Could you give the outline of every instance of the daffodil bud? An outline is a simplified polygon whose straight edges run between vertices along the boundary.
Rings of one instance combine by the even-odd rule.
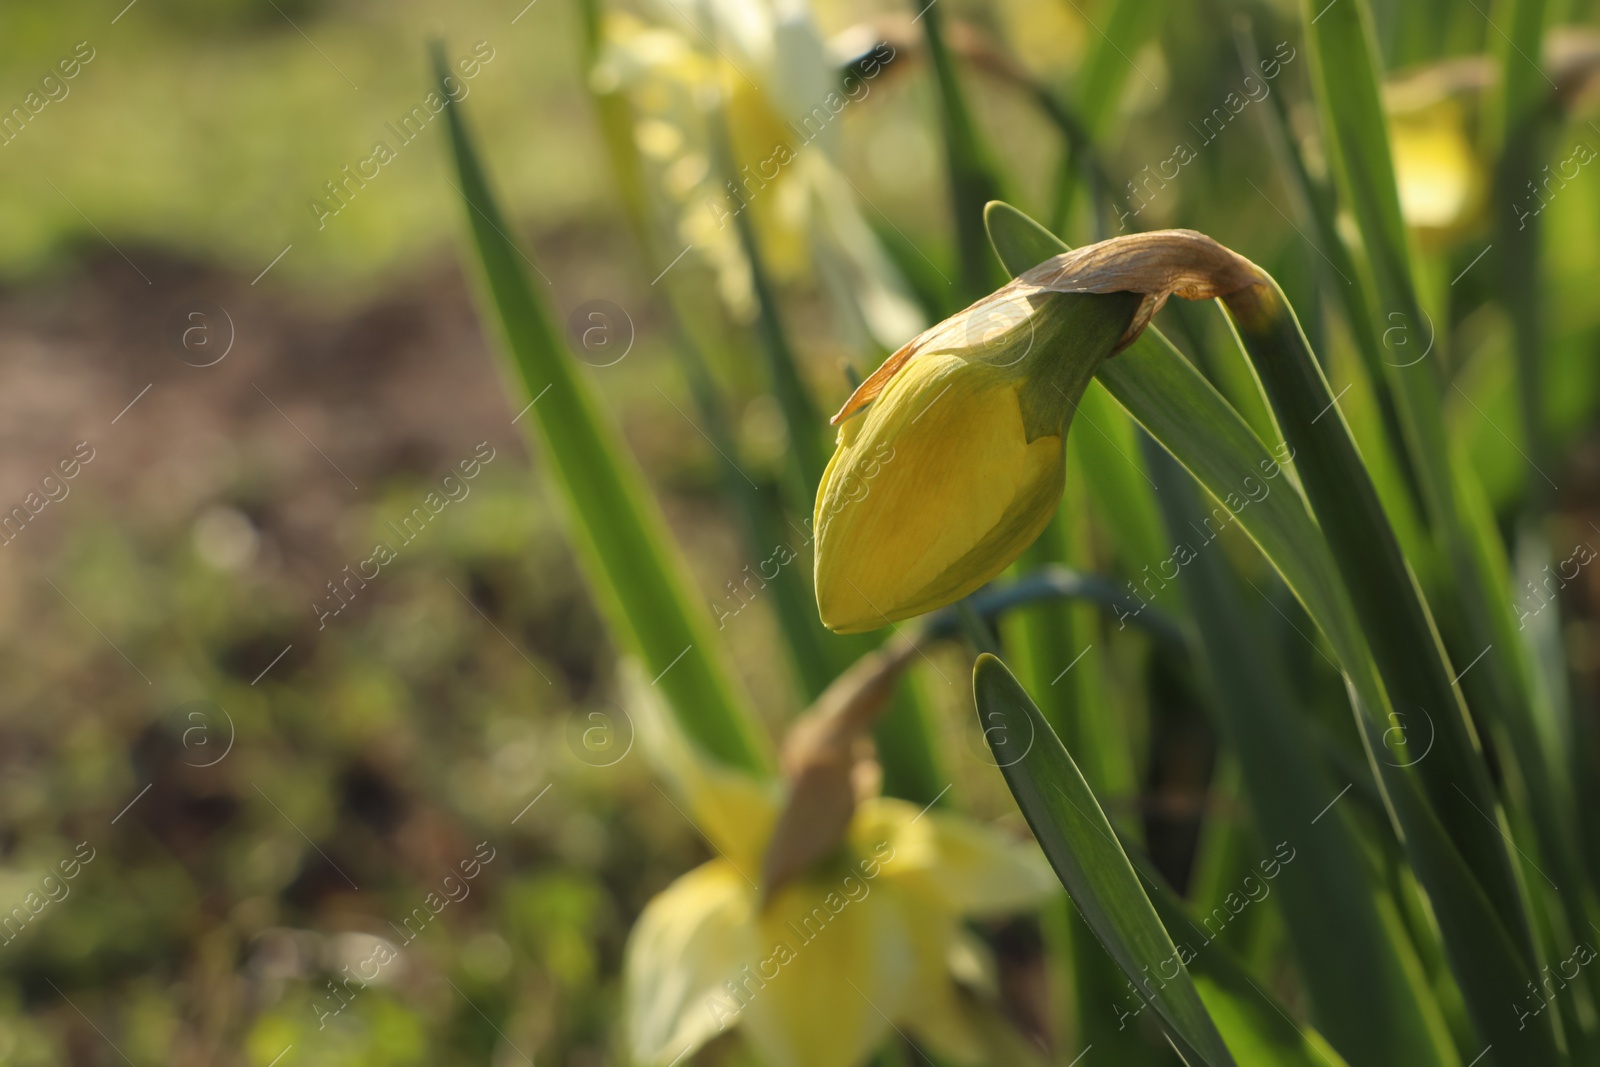
[[[1054,257],[905,345],[860,386],[832,421],[841,424],[836,452],[823,475],[815,507],[815,587],[822,623],[838,632],[862,632],[935,609],[973,592],[1001,572],[1042,532],[1057,508],[1064,483],[1063,440],[1080,398],[1103,361],[1133,342],[1170,295],[1206,300],[1258,287],[1264,277],[1254,265],[1200,233],[1172,230],[1119,237]]]
[[[817,600],[823,624],[841,633],[869,630],[952,603],[994,578],[1041,533],[1057,508],[1064,482],[1063,441],[1070,418],[1095,371],[1125,336],[1142,301],[1137,294],[1061,293],[1014,282],[910,342],[867,379],[834,421],[842,422],[836,451],[824,474],[815,507]]]

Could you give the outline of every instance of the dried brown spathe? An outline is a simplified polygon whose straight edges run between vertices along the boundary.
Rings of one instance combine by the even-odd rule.
[[[1191,300],[1221,298],[1266,281],[1266,275],[1254,264],[1205,235],[1192,230],[1176,229],[1120,236],[1058,255],[1042,262],[964,310],[923,332],[899,349],[857,388],[830,422],[837,425],[878,396],[889,381],[919,352],[960,351],[975,344],[970,324],[974,319],[993,315],[996,308],[1046,293],[1141,293],[1145,297],[1116,348],[1117,352],[1132,344],[1172,294]]]
[[[868,732],[891,698],[896,680],[916,649],[910,641],[900,640],[862,657],[826,689],[807,713],[794,724],[784,742],[781,759],[783,774],[789,786],[789,797],[774,829],[763,864],[762,887],[766,896],[832,850],[841,839],[859,800],[876,791],[878,770]]]

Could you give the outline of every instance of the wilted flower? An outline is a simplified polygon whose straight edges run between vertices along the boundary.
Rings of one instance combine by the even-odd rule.
[[[815,587],[822,622],[840,633],[868,630],[943,606],[972,592],[1000,573],[1040,534],[1056,510],[1064,483],[1063,442],[1072,414],[1100,363],[1133,340],[1170,293],[1206,298],[1253,283],[1259,276],[1246,262],[1192,231],[1160,231],[1111,240],[1053,258],[903,346],[863,383],[832,421],[842,423],[836,450],[819,487],[815,510]]]
[[[795,794],[818,792],[796,787],[786,796],[780,785],[710,766],[693,752],[650,702],[642,685],[640,736],[686,800],[684,810],[708,838],[719,856],[679,878],[648,904],[628,939],[625,970],[632,1055],[638,1064],[667,1065],[735,1027],[764,1063],[777,1067],[855,1067],[900,1028],[956,1063],[982,1063],[995,1044],[983,1014],[963,991],[990,985],[987,951],[965,928],[962,919],[1004,914],[1037,905],[1059,889],[1037,849],[1017,844],[965,819],[893,799],[868,795],[846,805],[840,827],[824,841],[804,832],[805,817],[795,818]],[[843,729],[845,750],[860,719]],[[801,829],[797,846],[781,841],[794,829]],[[869,776],[853,775],[857,787]]]

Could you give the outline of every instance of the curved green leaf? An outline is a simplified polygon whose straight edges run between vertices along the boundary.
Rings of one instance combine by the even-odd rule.
[[[1175,947],[1091,790],[1054,731],[1014,677],[996,656],[981,654],[974,668],[974,695],[985,736],[1019,806],[1051,864],[1088,925],[1156,1016],[1179,1053],[1192,1065],[1232,1065],[1236,1063],[1212,1021]]]
[[[1182,903],[1157,877],[1141,857],[1134,859],[1146,884],[1155,888],[1151,900],[1165,928],[1178,934],[1181,944],[1187,944],[1186,933],[1194,930],[1205,944],[1191,956],[1187,967],[1212,1019],[1228,1045],[1245,1064],[1270,1064],[1274,1067],[1346,1067],[1346,1062],[1317,1030],[1294,1021],[1281,1004],[1262,988],[1229,950],[1208,940]],[[1393,1063],[1414,1063],[1402,1057],[1394,1058]]]
[[[1548,1012],[1531,1026],[1513,1027],[1506,1010],[1533,971],[1515,933],[1527,931],[1519,900],[1510,915],[1485,893],[1477,880],[1485,872],[1466,859],[1418,783],[1424,773],[1435,783],[1434,798],[1445,796],[1449,778],[1422,756],[1410,757],[1410,765],[1396,763],[1383,738],[1396,721],[1388,692],[1380,682],[1359,617],[1327,543],[1297,486],[1288,479],[1258,497],[1244,495],[1276,461],[1239,415],[1191,365],[1152,327],[1126,352],[1105,362],[1097,378],[1217,500],[1271,561],[1329,641],[1346,678],[1373,769],[1420,882],[1425,886],[1445,937],[1455,975],[1474,1010],[1474,1020],[1489,1043],[1501,1049],[1482,1062],[1562,1063]],[[1024,269],[1066,247],[1017,210],[996,203],[986,214],[997,250],[1013,269]],[[1492,857],[1481,835],[1501,835],[1493,803],[1474,811],[1470,796],[1461,795],[1448,810],[1462,839]],[[1462,811],[1475,813],[1483,824],[1474,840]],[[1470,775],[1461,778],[1460,792],[1477,785]],[[1312,373],[1297,362],[1291,373]]]
[[[1150,463],[1174,541],[1199,546],[1178,579],[1189,589],[1198,645],[1205,653],[1220,732],[1238,757],[1253,819],[1264,841],[1294,849],[1295,861],[1281,868],[1274,887],[1315,1019],[1355,1063],[1420,1065],[1458,1063],[1443,1018],[1423,978],[1421,965],[1409,943],[1394,938],[1382,919],[1385,892],[1370,869],[1342,810],[1327,811],[1311,826],[1301,814],[1340,794],[1341,786],[1328,777],[1307,729],[1308,719],[1278,661],[1258,654],[1268,643],[1259,615],[1271,607],[1249,591],[1221,554],[1195,535],[1206,517],[1192,484],[1171,458],[1162,453]],[[1373,1001],[1394,1005],[1394,1011],[1373,1015]]]

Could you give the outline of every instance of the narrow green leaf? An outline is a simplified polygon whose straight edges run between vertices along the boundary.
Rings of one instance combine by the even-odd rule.
[[[1409,240],[1401,211],[1380,88],[1382,77],[1381,60],[1374,44],[1370,12],[1365,0],[1345,0],[1322,7],[1312,0],[1303,0],[1301,7],[1307,21],[1307,39],[1328,149],[1340,178],[1339,186],[1364,237],[1381,238],[1364,249],[1373,271],[1376,292],[1416,305]]]
[[[1503,788],[1511,803],[1508,814],[1519,814],[1530,824],[1532,833],[1518,832],[1539,842],[1540,868],[1527,877],[1529,892],[1552,895],[1545,949],[1559,958],[1586,935],[1594,918],[1594,896],[1585,872],[1576,817],[1581,808],[1566,749],[1582,750],[1572,714],[1562,694],[1552,692],[1539,668],[1540,651],[1564,670],[1564,651],[1560,646],[1560,619],[1553,606],[1546,626],[1513,624],[1511,611],[1491,613],[1488,621],[1494,628],[1493,650],[1501,657],[1493,671],[1470,672],[1459,681],[1470,706],[1516,707],[1519,711],[1490,718],[1487,723],[1496,751],[1515,753],[1515,758],[1502,761]],[[1488,588],[1513,590],[1509,564],[1494,518],[1470,466],[1456,458],[1457,495],[1462,507],[1466,534],[1479,572],[1488,576]],[[1564,1014],[1575,1058],[1582,1059],[1580,1046],[1600,1055],[1600,1040],[1591,1006]],[[1588,973],[1587,998],[1592,1005],[1600,994],[1600,974]]]
[[[1488,638],[1487,612],[1493,610],[1463,539],[1441,408],[1438,360],[1390,360],[1377,350],[1381,333],[1392,321],[1413,332],[1430,323],[1436,346],[1447,345],[1439,317],[1424,314],[1413,271],[1410,237],[1402,216],[1381,96],[1381,63],[1374,41],[1367,0],[1349,0],[1315,12],[1313,0],[1304,0],[1301,8],[1309,22],[1306,40],[1326,143],[1341,199],[1357,225],[1364,259],[1353,267],[1370,296],[1369,322],[1352,327],[1369,363],[1377,357],[1398,415],[1406,461],[1416,480],[1428,522],[1449,562],[1473,638]],[[1500,708],[1478,708],[1479,715],[1500,714]],[[1507,895],[1502,884],[1494,895],[1503,901]],[[1359,306],[1350,305],[1352,320],[1359,316]],[[1333,212],[1325,205],[1320,214],[1331,217]],[[1492,870],[1484,875],[1502,881]]]
[[[530,286],[527,259],[509,236],[510,226],[496,205],[466,127],[461,104],[449,108],[450,142],[477,263],[481,269],[489,315],[498,323],[512,366],[532,404],[529,420],[538,430],[545,462],[561,491],[576,534],[572,539],[612,630],[642,661],[686,730],[709,754],[738,767],[762,770],[771,760],[749,705],[743,702],[681,559],[640,472],[568,354],[543,305]],[[442,44],[433,48],[437,77],[446,76]]]
[[[772,393],[782,411],[789,440],[791,475],[788,488],[791,506],[808,513],[813,489],[820,483],[832,446],[825,434],[826,424],[804,381],[778,305],[778,300],[750,214],[739,210],[734,215],[735,230],[751,273],[751,283],[757,312],[756,333]],[[713,126],[713,158],[720,172],[732,183],[738,178],[722,109],[713,109],[706,120]]]
[[[1064,894],[1041,914],[1041,930],[1049,961],[1054,965],[1050,982],[1062,1029],[1072,1036],[1057,1039],[1056,1067],[1078,1067],[1102,1056],[1118,1067],[1176,1067],[1184,1062],[1169,1043],[1152,1039],[1146,1028],[1127,1015],[1138,1002],[1118,965],[1100,946],[1080,912]],[[1087,1057],[1073,1065],[1074,1057]]]
[[[1555,494],[1543,473],[1555,459],[1548,407],[1548,289],[1541,268],[1545,228],[1539,211],[1518,210],[1539,177],[1539,162],[1548,157],[1558,115],[1557,94],[1541,64],[1545,26],[1554,6],[1543,0],[1503,0],[1493,8],[1496,25],[1507,27],[1494,43],[1500,68],[1499,89],[1490,99],[1487,140],[1499,153],[1494,172],[1494,239],[1492,266],[1499,276],[1494,291],[1511,324],[1523,466],[1520,491],[1523,515],[1513,532],[1518,559],[1532,570],[1550,559],[1540,523]],[[1554,670],[1541,672],[1532,652],[1562,630],[1558,606],[1528,632],[1520,619],[1514,632],[1509,611],[1486,611],[1478,626],[1462,627],[1455,644],[1474,643],[1486,624],[1504,655],[1496,670],[1463,681],[1471,706],[1513,709],[1488,721],[1503,749],[1517,753],[1507,770],[1507,794],[1521,803],[1549,867],[1561,907],[1548,917],[1547,949],[1559,956],[1591,922],[1580,891],[1577,827],[1570,822],[1576,794],[1559,746],[1578,739],[1556,723],[1573,719],[1564,697],[1565,668],[1559,651],[1552,657]],[[1477,474],[1454,454],[1462,534],[1475,558],[1480,588],[1502,591],[1511,587],[1496,524],[1481,500]],[[1588,1003],[1562,1015],[1576,1059],[1594,1056],[1599,1042],[1593,1004],[1600,976],[1590,974]],[[1531,882],[1530,891],[1543,891],[1541,882]]]
[[[1061,742],[1022,687],[998,659],[983,653],[974,667],[974,694],[984,731],[1011,791],[1045,853],[1090,928],[1154,1012],[1179,1053],[1192,1065],[1231,1065],[1236,1062],[1212,1022],[1167,930],[1163,927],[1100,806]]]
[[[1313,175],[1302,140],[1295,133],[1285,93],[1271,94],[1264,124],[1287,183],[1309,214],[1317,234],[1316,248],[1325,257],[1332,274],[1321,273],[1327,290],[1339,301],[1355,340],[1377,408],[1383,431],[1382,439],[1373,443],[1388,456],[1403,482],[1404,499],[1395,491],[1385,502],[1413,513],[1422,507],[1416,473],[1405,450],[1405,437],[1400,414],[1384,368],[1385,362],[1408,362],[1410,350],[1398,345],[1388,356],[1381,331],[1394,324],[1387,315],[1380,326],[1369,272],[1358,261],[1339,230],[1339,207],[1335,190],[1327,177]],[[1419,353],[1423,344],[1421,324],[1414,330],[1402,330],[1394,336],[1410,341],[1414,331]],[[1255,62],[1255,44],[1248,34],[1239,35],[1248,60]],[[1408,514],[1407,531],[1418,521],[1414,514]]]
[[[1510,776],[1513,797],[1532,810],[1542,859],[1561,870],[1576,869],[1576,844],[1562,834],[1557,782],[1537,746],[1538,726],[1529,720],[1539,699],[1515,668],[1513,654],[1492,652],[1509,621],[1509,601],[1474,542],[1494,531],[1479,527],[1461,497],[1441,413],[1438,360],[1427,360],[1408,366],[1384,365],[1402,417],[1412,464],[1418,476],[1430,524],[1445,557],[1438,602],[1450,605],[1451,662],[1443,664],[1446,679],[1457,675],[1482,655],[1466,685],[1474,714],[1509,742],[1500,758],[1516,760],[1521,772]],[[1367,0],[1349,0],[1311,22],[1306,43],[1312,55],[1315,86],[1341,194],[1356,223],[1377,286],[1407,323],[1423,322],[1389,151],[1378,83],[1380,64],[1372,42]],[[1533,972],[1542,960],[1517,883],[1544,876],[1512,869],[1509,856],[1504,864],[1471,863]],[[1475,812],[1440,807],[1439,816],[1466,856],[1474,854],[1468,840]],[[1567,930],[1582,930],[1590,921],[1568,878],[1559,890]],[[1540,12],[1531,7],[1518,11],[1517,35],[1537,41],[1530,25]],[[1511,290],[1507,298],[1521,302],[1523,315],[1536,302]],[[1536,90],[1525,84],[1512,92],[1522,99]],[[1561,939],[1545,948],[1565,953]],[[1478,805],[1492,817],[1500,814],[1493,807]],[[1522,360],[1525,379],[1534,363]]]
[[[1415,777],[1428,775],[1440,796],[1453,787],[1427,757],[1412,757],[1409,767],[1397,763],[1383,741],[1394,709],[1375,669],[1359,617],[1322,533],[1286,472],[1273,473],[1278,462],[1214,388],[1151,327],[1129,350],[1103,364],[1097,378],[1223,506],[1212,512],[1237,521],[1279,571],[1331,644],[1346,678],[1372,766],[1420,881],[1426,888],[1445,936],[1453,969],[1476,1013],[1476,1024],[1504,1051],[1483,1061],[1561,1063],[1548,1013],[1525,1029],[1509,1026],[1504,1009],[1532,974],[1526,922],[1515,887],[1510,894],[1515,911],[1508,916],[1482,891],[1475,868],[1465,860],[1421,790]],[[993,205],[986,216],[1001,256],[1035,252],[1055,240],[1035,222],[1006,205]],[[1465,776],[1451,813],[1472,854],[1494,854],[1480,842],[1505,831],[1493,818],[1499,807],[1491,802],[1476,812],[1482,823],[1477,842],[1466,837],[1472,829],[1463,814],[1476,810],[1464,792],[1475,780]],[[1315,413],[1279,410],[1279,418],[1303,428]],[[1285,479],[1259,497],[1249,488],[1277,475]],[[1036,263],[1038,258],[1007,263],[1018,271]],[[1307,371],[1297,362],[1283,373],[1313,373],[1314,360]],[[1521,940],[1508,932],[1507,922],[1521,923]],[[1055,254],[1066,247],[1054,241]]]
[[[1428,763],[1418,764],[1434,805],[1458,846],[1484,882],[1491,900],[1512,920],[1522,916],[1522,903],[1503,840],[1485,836],[1463,799],[1487,813],[1498,807],[1488,772],[1427,605],[1414,579],[1334,397],[1281,292],[1275,289],[1255,302],[1244,296],[1228,298],[1232,319],[1243,347],[1249,352],[1294,453],[1305,490],[1342,573],[1392,701],[1402,710],[1425,709],[1437,738]]]
[[[1305,717],[1277,660],[1257,653],[1269,642],[1256,616],[1271,607],[1252,595],[1254,611],[1248,610],[1244,586],[1221,553],[1202,533],[1206,515],[1186,474],[1164,453],[1150,460],[1172,540],[1191,549],[1179,577],[1189,589],[1198,645],[1204,650],[1221,733],[1238,758],[1255,825],[1269,847],[1290,849],[1295,860],[1281,868],[1274,885],[1317,1024],[1346,1056],[1357,1063],[1444,1064],[1456,1062],[1444,1021],[1420,977],[1422,968],[1407,943],[1392,940],[1379,915],[1381,890],[1340,810],[1327,812],[1308,825],[1303,813],[1339,795],[1341,787],[1327,777],[1306,729]],[[1373,1001],[1394,1005],[1395,1011],[1373,1015]]]
[[[1227,327],[1216,320],[1211,307],[1180,300],[1168,302],[1163,309],[1169,328],[1169,338],[1185,352],[1263,440],[1277,440],[1279,436],[1269,408],[1247,359],[1241,358],[1233,345],[1221,346],[1215,341],[1218,333],[1226,333]]]
[[[1017,674],[1030,691],[1039,694],[1041,711],[1078,756],[1081,771],[1097,795],[1114,804],[1133,800],[1139,783],[1127,711],[1117,699],[1102,664],[1104,644],[1100,614],[1090,602],[1043,602],[1007,616],[1002,632]],[[1048,918],[1045,935],[1067,954],[1063,962],[1070,975],[1061,990],[1079,1050],[1092,1048],[1130,1067],[1156,1067],[1174,1062],[1171,1048],[1151,1043],[1140,1026],[1127,1027],[1112,1008],[1127,996],[1117,963],[1093,945],[1090,929],[1064,900],[1062,913]],[[1019,567],[1032,568],[1058,561],[1086,567],[1093,566],[1084,443],[1089,438],[1080,433],[1067,439],[1067,481],[1056,517],[1019,561]],[[1138,602],[1123,594],[1109,602],[1113,609],[1133,616]],[[1140,820],[1129,802],[1122,829],[1136,832]],[[1086,395],[1074,417],[1080,425],[1086,420]],[[1107,579],[1104,583],[1115,597],[1117,588]]]
[[[1276,462],[1202,377],[1149,330],[1147,336],[1126,353],[1107,363],[1100,376],[1112,391],[1219,501],[1234,500],[1237,520],[1279,570],[1329,640],[1350,685],[1359,721],[1367,731],[1368,756],[1384,787],[1408,851],[1444,929],[1453,968],[1479,1014],[1485,1033],[1497,1034],[1502,1048],[1527,1052],[1529,1059],[1494,1061],[1560,1063],[1546,1017],[1518,1033],[1500,1013],[1533,970],[1506,931],[1504,913],[1479,889],[1475,869],[1463,860],[1412,777],[1421,771],[1440,782],[1439,769],[1426,765],[1440,754],[1414,759],[1413,769],[1401,769],[1383,736],[1397,721],[1371,660],[1362,629],[1322,535],[1298,494],[1284,482],[1257,501],[1246,502],[1244,478],[1263,484],[1255,465]],[[1477,853],[1499,844],[1502,827],[1493,822],[1493,803],[1478,811],[1458,793],[1451,811],[1463,836],[1472,832],[1466,813],[1479,818]],[[1453,787],[1442,782],[1439,794]]]
[[[1345,1067],[1346,1061],[1318,1030],[1296,1023],[1278,1001],[1268,994],[1230,950],[1212,941],[1177,896],[1164,884],[1149,863],[1135,853],[1134,862],[1146,885],[1154,888],[1150,898],[1162,923],[1188,951],[1188,968],[1208,1012],[1227,1043],[1243,1063],[1290,1067]],[[1407,1059],[1398,1046],[1375,1046],[1380,1050],[1378,1058],[1355,1062],[1404,1064],[1439,1061],[1431,1057],[1424,1061]],[[1372,1005],[1380,995],[1375,989],[1366,1004],[1370,1018]],[[1457,1062],[1451,1049],[1449,1062]]]
[[[1512,322],[1523,438],[1530,463],[1540,467],[1550,454],[1543,404],[1544,392],[1543,288],[1540,275],[1541,226],[1538,212],[1519,212],[1516,206],[1527,200],[1527,191],[1538,180],[1540,161],[1546,158],[1553,126],[1555,90],[1539,61],[1543,52],[1547,0],[1505,0],[1493,6],[1497,25],[1507,27],[1491,44],[1498,52],[1500,71],[1499,92],[1492,97],[1492,140],[1500,150],[1495,171],[1494,209],[1500,300]],[[1552,494],[1542,479],[1526,478],[1524,494],[1542,510]]]

